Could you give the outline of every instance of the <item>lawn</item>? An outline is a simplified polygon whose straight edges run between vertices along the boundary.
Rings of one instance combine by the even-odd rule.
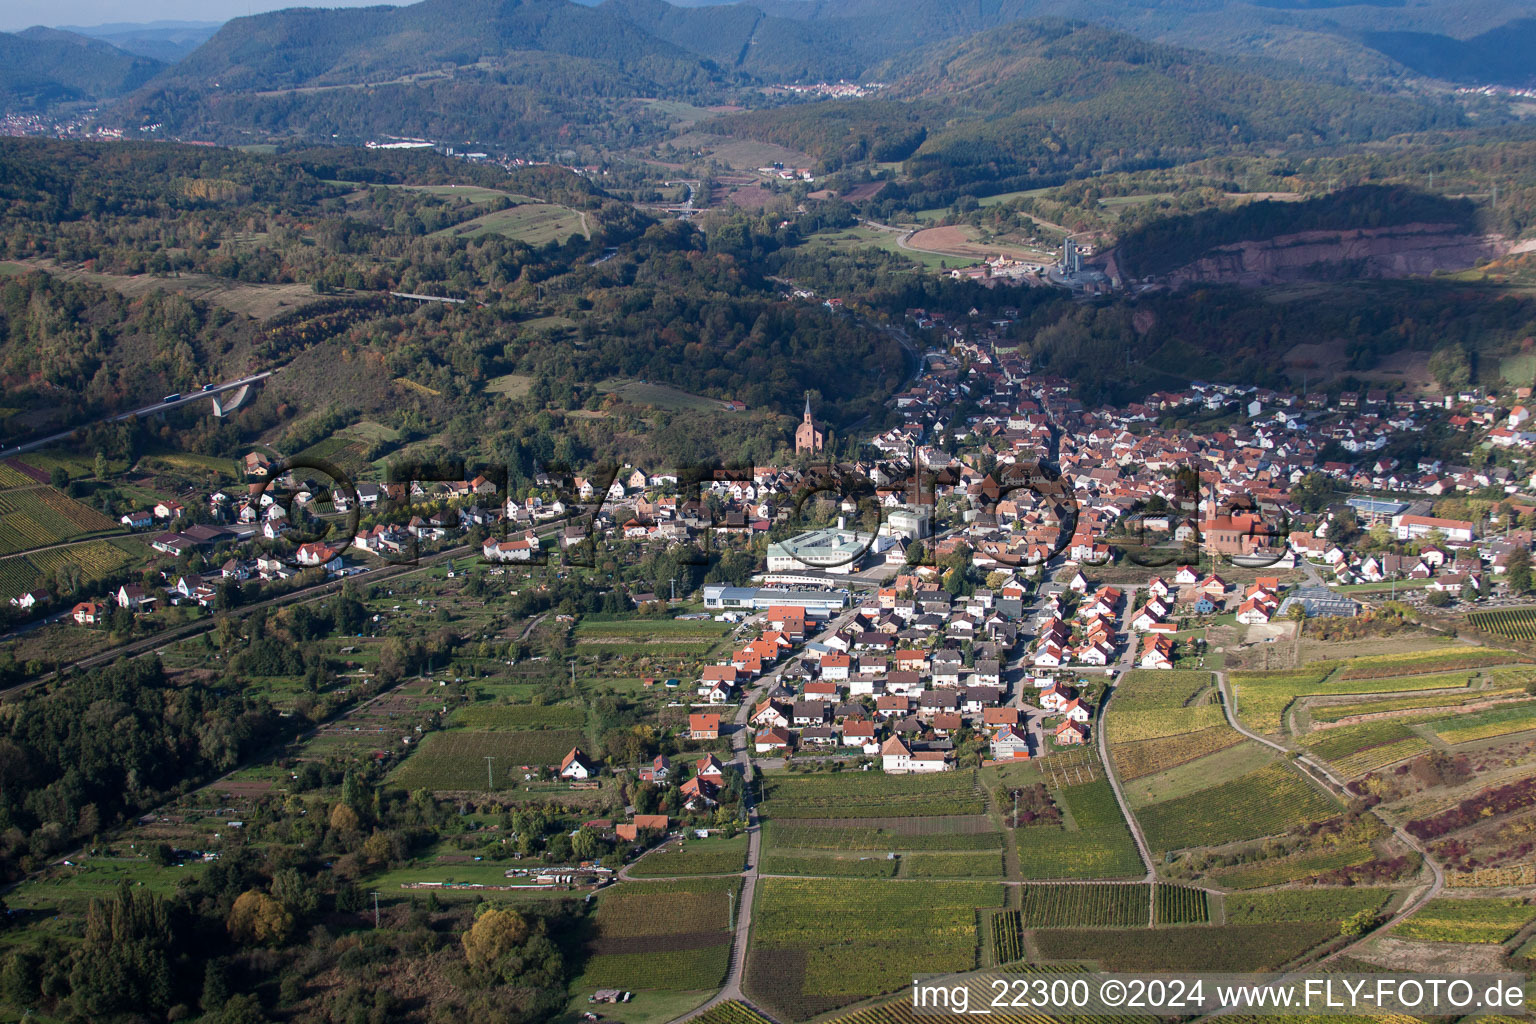
[[[561,205],[537,202],[529,202],[503,210],[491,212],[434,233],[438,236],[473,239],[489,235],[498,235],[536,245],[552,242],[563,242],[574,235],[590,237],[585,220],[580,213]]]

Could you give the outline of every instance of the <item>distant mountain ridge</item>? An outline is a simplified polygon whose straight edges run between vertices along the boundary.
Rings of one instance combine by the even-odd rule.
[[[25,112],[44,110],[61,103],[106,100],[140,87],[166,67],[161,61],[125,52],[108,43],[70,32],[36,26],[19,33],[0,33],[0,109]]]

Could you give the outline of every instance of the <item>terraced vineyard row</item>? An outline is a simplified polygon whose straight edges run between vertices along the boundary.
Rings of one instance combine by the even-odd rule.
[[[1144,927],[1149,923],[1149,893],[1145,884],[1034,885],[1022,887],[1022,915],[1025,925],[1030,928],[1097,927]]]

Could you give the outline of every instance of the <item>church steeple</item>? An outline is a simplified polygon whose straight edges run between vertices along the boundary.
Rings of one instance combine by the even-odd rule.
[[[807,390],[802,424],[797,427],[795,433],[795,452],[800,453],[805,452],[814,453],[822,450],[825,442],[823,433],[817,429],[812,414],[810,397],[811,393]]]
[[[810,396],[810,390],[805,391],[805,405],[803,419],[804,423],[813,423]]]

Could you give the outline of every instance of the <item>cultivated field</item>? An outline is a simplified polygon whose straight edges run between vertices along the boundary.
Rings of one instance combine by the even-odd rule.
[[[101,513],[72,499],[53,487],[37,487],[0,491],[0,555],[55,544],[89,534],[120,530],[119,525]]]
[[[408,790],[425,787],[434,791],[484,791],[487,787],[486,756],[493,757],[495,788],[511,788],[522,783],[522,769],[557,765],[569,751],[585,742],[583,734],[576,730],[533,730],[506,732],[448,730],[428,734],[393,775],[394,782]]]
[[[1217,845],[1282,833],[1296,824],[1327,818],[1338,811],[1337,805],[1288,766],[1275,761],[1239,777],[1184,796],[1141,807],[1136,812],[1150,845],[1156,850],[1172,850]]]
[[[752,944],[744,982],[748,995],[780,1020],[802,1020],[853,1001],[908,986],[914,973],[974,969],[978,957],[977,910],[1004,904],[1004,888],[998,883],[951,881],[844,880],[767,878],[760,881],[753,919]]]
[[[1435,899],[1393,930],[1393,934],[1401,938],[1428,941],[1468,943],[1501,943],[1513,937],[1521,928],[1536,918],[1536,908],[1519,899],[1473,898],[1442,898]]]
[[[692,991],[718,987],[727,971],[731,938],[730,893],[739,889],[739,878],[669,883],[625,883],[602,894],[592,919],[593,933],[586,946],[588,957],[576,986],[585,989],[602,987]]]

